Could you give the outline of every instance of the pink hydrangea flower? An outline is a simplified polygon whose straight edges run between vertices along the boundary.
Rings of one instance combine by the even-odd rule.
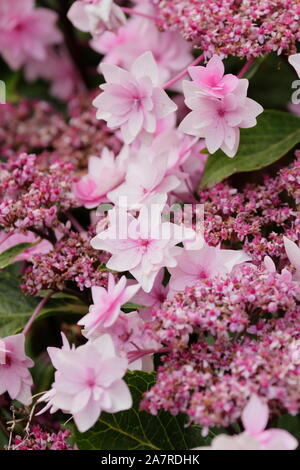
[[[188,72],[192,79],[194,84],[198,86],[200,91],[202,91],[205,93],[210,94],[216,97],[221,98],[235,90],[238,84],[239,80],[236,76],[229,74],[224,75],[225,69],[222,61],[220,57],[215,54],[207,63],[206,67],[202,66],[195,66],[189,67]]]
[[[291,264],[295,267],[296,271],[296,278],[300,280],[300,249],[296,244],[296,243],[290,240],[286,237],[285,236],[283,237],[285,250],[288,258]]]
[[[290,55],[288,58],[289,63],[295,68],[297,74],[300,79],[300,53],[298,53],[296,54]]]
[[[221,434],[214,438],[210,447],[201,447],[197,449],[208,450],[293,450],[297,448],[298,444],[297,440],[286,430],[274,428],[269,429],[265,429],[268,423],[269,413],[268,407],[257,395],[253,394],[242,413],[242,421],[245,431],[240,434],[232,436]]]
[[[166,202],[168,193],[177,187],[180,183],[179,179],[174,175],[168,174],[168,164],[170,148],[160,148],[156,145],[148,146],[144,145],[136,151],[132,151],[126,175],[125,182],[114,190],[108,193],[108,198],[117,205],[122,205],[131,209],[139,209],[144,205],[148,205],[152,203],[163,204]]]
[[[145,321],[137,311],[134,311],[126,314],[121,313],[114,324],[105,330],[103,329],[102,334],[107,333],[111,336],[118,355],[130,359],[135,355],[136,359],[133,358],[128,365],[128,369],[133,370],[138,370],[149,371],[153,370],[153,352],[157,350],[161,347],[161,344],[153,338],[153,335],[149,334],[147,329],[145,327]],[[151,353],[143,355],[139,353],[151,350]]]
[[[120,154],[115,157],[113,152],[106,148],[103,149],[101,157],[91,156],[88,163],[88,174],[81,178],[73,187],[73,191],[79,203],[89,209],[97,207],[102,202],[108,201],[107,194],[116,187],[120,185],[124,179],[125,175],[125,167],[128,154],[127,149],[125,146]]]
[[[77,324],[84,326],[84,335],[89,338],[92,337],[99,328],[107,328],[113,325],[121,312],[121,306],[130,300],[132,297],[140,288],[139,284],[130,285],[126,287],[126,277],[122,276],[116,284],[113,276],[110,272],[108,280],[108,286],[107,290],[102,287],[95,286],[91,288],[94,304],[90,306],[89,313],[82,318]]]
[[[170,283],[170,292],[174,293],[175,292],[184,290],[188,286],[193,286],[198,280],[203,278],[229,274],[236,265],[252,260],[246,253],[241,250],[230,250],[220,249],[220,247],[215,247],[206,244],[199,250],[183,250],[177,260],[177,266],[169,270],[171,274]]]
[[[85,32],[90,32],[94,37],[100,35],[107,30],[115,30],[117,29],[126,22],[126,18],[120,7],[113,2],[113,0],[78,0],[73,3],[68,12],[68,17],[75,27]]]
[[[35,8],[35,4],[34,0],[13,0],[15,1],[0,0],[0,53],[11,68],[15,70],[19,68],[29,60],[44,60],[47,55],[47,50],[48,46],[61,42],[62,38],[61,34],[55,25],[57,19],[57,15],[53,10],[42,8]]]
[[[153,286],[156,276],[162,267],[175,267],[177,264],[177,258],[182,248],[175,246],[186,238],[192,238],[194,235],[194,231],[168,222],[161,222],[161,208],[158,206],[152,207],[150,212],[145,205],[141,210],[138,218],[134,218],[131,214],[127,213],[123,210],[119,211],[115,209],[109,211],[110,225],[108,229],[98,234],[91,241],[92,247],[96,249],[104,250],[112,254],[112,256],[107,263],[107,268],[118,271],[130,271],[134,277],[141,285],[146,292],[150,292]]]
[[[256,118],[263,110],[262,106],[253,100],[247,97],[247,91],[249,83],[247,79],[240,79],[238,84],[233,91],[227,94],[220,99],[213,96],[205,95],[194,82],[188,81],[183,81],[183,86],[186,104],[192,111],[184,118],[179,127],[180,130],[188,134],[204,138],[206,146],[210,153],[214,153],[217,149],[221,148],[229,157],[234,157],[238,149],[240,136],[240,128],[247,128],[254,127],[257,123]]]
[[[136,59],[145,51],[151,51],[158,65],[159,73],[159,84],[162,85],[186,67],[193,59],[191,51],[191,45],[183,39],[179,32],[175,31],[160,32],[152,20],[135,16],[132,16],[125,25],[120,28],[115,32],[107,31],[102,35],[92,40],[91,47],[105,56],[101,63],[108,63],[117,65],[128,70]],[[138,11],[142,11],[140,6]]]
[[[101,64],[101,70],[107,83],[100,86],[103,91],[93,102],[94,106],[98,108],[97,115],[97,119],[104,119],[107,123],[108,127],[114,129],[120,128],[124,142],[129,145],[137,136],[141,136],[146,133],[155,133],[157,120],[163,118],[176,111],[177,107],[173,101],[169,98],[165,91],[159,88],[159,77],[158,68],[151,52],[148,51],[137,58],[132,65],[130,72],[112,64]]]
[[[24,233],[20,233],[16,232],[12,234],[7,238],[7,235],[5,231],[0,231],[0,253],[12,247],[21,243],[33,243],[38,242],[39,238],[31,232]],[[34,246],[27,249],[17,256],[16,260],[22,261],[23,260],[30,261],[35,254],[45,254],[49,252],[54,246],[47,240],[42,240]]]
[[[110,335],[106,334],[93,341],[89,341],[84,345],[77,348],[70,348],[65,337],[63,349],[49,347],[48,352],[56,370],[54,382],[50,391],[45,394],[39,401],[47,401],[48,403],[41,413],[50,408],[51,414],[61,408],[65,413],[71,413],[80,432],[84,432],[94,425],[103,411],[111,413],[129,409],[132,405],[132,400],[129,389],[122,378],[126,372],[128,365],[127,359],[116,355],[114,346]]]
[[[31,402],[31,388],[33,384],[32,378],[27,368],[33,367],[34,363],[31,359],[26,356],[24,348],[25,346],[25,337],[22,333],[17,335],[11,336],[0,339],[0,395],[6,392],[10,395],[11,399],[19,401],[25,405],[29,405]]]
[[[50,91],[51,95],[61,100],[68,100],[75,96],[75,94],[84,91],[84,86],[71,58],[65,47],[60,47],[59,49],[49,48],[47,52],[47,57],[43,60],[30,60],[26,62],[24,72],[26,80],[30,82],[34,81],[40,78],[50,82]]]

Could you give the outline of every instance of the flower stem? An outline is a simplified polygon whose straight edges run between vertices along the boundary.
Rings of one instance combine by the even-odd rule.
[[[84,232],[84,230],[80,223],[77,220],[68,210],[66,213],[66,214],[68,218],[72,224],[75,229],[79,232]]]
[[[53,291],[51,291],[40,301],[29,320],[25,326],[23,330],[23,334],[26,335],[30,329],[34,321],[41,311],[42,309],[49,299],[55,292]]]
[[[192,66],[196,66],[197,65],[203,61],[204,55],[202,54],[190,64],[183,70],[164,85],[163,86],[162,88],[165,89],[169,88],[171,86],[178,81],[188,73],[188,68]]]
[[[128,354],[128,356],[129,364],[147,355],[151,354],[168,352],[171,350],[167,347],[165,347],[157,350],[153,349],[143,350],[139,349],[135,351],[130,351]]]
[[[238,75],[238,78],[242,78],[246,73],[251,66],[254,60],[254,58],[250,58],[242,68]]]
[[[157,21],[158,19],[158,18],[152,15],[138,11],[135,10],[130,8],[122,7],[121,6],[122,11],[127,14],[130,15],[134,15],[149,19],[154,20],[152,21]]]

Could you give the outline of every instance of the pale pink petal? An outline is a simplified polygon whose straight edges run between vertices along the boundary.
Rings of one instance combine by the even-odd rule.
[[[71,7],[68,12],[67,16],[74,26],[84,32],[89,32],[90,28],[90,23],[87,14],[86,15],[85,4],[80,0],[76,0],[71,6]]]
[[[101,412],[101,401],[95,401],[90,399],[87,405],[80,411],[74,414],[74,420],[77,427],[80,432],[85,432],[95,424],[99,417]]]
[[[158,86],[158,67],[156,62],[151,51],[147,51],[136,59],[132,65],[131,69],[131,73],[137,78],[148,77],[151,79],[153,86]]]
[[[290,240],[286,237],[284,235],[283,239],[286,253],[290,262],[296,269],[296,270],[300,272],[300,249],[296,244],[296,243]]]
[[[256,394],[252,394],[246,406],[243,411],[242,416],[242,422],[245,429],[250,435],[255,436],[262,432],[266,428],[268,421],[269,415],[269,411],[268,407]]]

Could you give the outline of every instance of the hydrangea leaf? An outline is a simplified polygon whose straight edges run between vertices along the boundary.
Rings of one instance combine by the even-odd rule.
[[[8,266],[14,262],[17,257],[27,249],[35,245],[34,243],[20,243],[16,245],[9,248],[1,253],[0,254],[0,269],[2,269]]]
[[[200,428],[191,426],[185,427],[186,419],[183,415],[173,416],[166,412],[159,412],[157,416],[153,416],[146,412],[139,410],[139,405],[141,401],[143,393],[154,385],[155,378],[155,374],[137,371],[127,373],[126,379],[133,398],[133,406],[130,410],[116,413],[114,414],[102,413],[96,425],[91,429],[83,434],[73,427],[73,437],[79,449],[88,450],[172,450],[176,449],[184,450],[193,448],[202,445],[207,445],[207,441],[202,437]]]
[[[226,178],[236,173],[255,171],[266,167],[279,159],[300,142],[300,119],[293,115],[285,112],[272,110],[266,110],[258,119],[257,126],[249,129],[241,129],[241,137],[239,149],[235,157],[231,158],[227,157],[223,152],[219,150],[208,158],[202,179],[200,183],[200,189],[212,186],[222,181]]]
[[[8,272],[4,271],[0,273],[0,337],[11,335],[20,331],[26,324],[33,312],[39,300],[28,296],[24,296],[20,288],[20,278]],[[75,297],[69,296],[65,298],[54,298],[49,300],[38,317],[47,316],[71,314],[78,314],[83,315],[87,313],[88,307]]]

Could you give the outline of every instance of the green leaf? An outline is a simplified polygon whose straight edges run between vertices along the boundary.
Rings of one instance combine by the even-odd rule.
[[[77,429],[73,428],[74,439],[79,449],[88,450],[169,450],[177,449],[184,450],[193,448],[201,445],[205,445],[205,442],[198,427],[185,427],[186,422],[186,418],[181,415],[175,417],[164,411],[159,412],[157,416],[153,416],[143,411],[138,410],[144,392],[153,386],[155,379],[155,374],[138,371],[130,372],[126,375],[126,380],[129,386],[133,399],[133,406],[130,410],[116,413],[114,414],[102,413],[96,425],[90,430],[84,433],[80,433]]]
[[[241,129],[241,137],[239,149],[235,157],[231,158],[227,157],[223,152],[219,150],[208,158],[202,179],[200,183],[200,189],[213,186],[228,177],[236,173],[254,171],[266,167],[279,159],[300,142],[300,119],[293,115],[285,112],[272,110],[267,110],[259,117],[257,126],[249,129]]]
[[[23,328],[31,316],[38,302],[35,298],[24,296],[20,288],[20,278],[5,271],[0,272],[0,337],[17,333]],[[50,299],[42,310],[37,319],[48,316],[68,314],[78,314],[82,315],[87,313],[88,307],[75,297],[69,296],[65,298]]]
[[[286,414],[279,417],[277,425],[278,428],[288,430],[286,431],[290,432],[298,441],[300,445],[300,418],[298,414],[298,416],[294,416],[287,414]]]
[[[27,249],[35,245],[34,243],[20,243],[16,245],[9,248],[1,253],[0,254],[0,269],[2,269],[8,266],[14,262],[17,256],[18,256],[22,253]]]

